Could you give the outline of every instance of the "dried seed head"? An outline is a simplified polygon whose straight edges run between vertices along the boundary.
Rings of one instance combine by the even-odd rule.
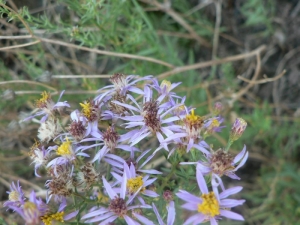
[[[103,134],[103,140],[105,145],[112,151],[114,150],[117,144],[118,138],[119,140],[119,136],[118,134],[114,129],[113,127],[108,127],[106,131]]]
[[[120,217],[123,217],[127,212],[127,208],[125,200],[121,198],[117,197],[115,199],[111,200],[109,207],[109,210],[113,212]]]
[[[83,139],[86,131],[86,129],[82,121],[78,121],[74,120],[70,125],[68,129],[70,133],[74,138],[77,141],[79,141]]]
[[[45,142],[47,143],[59,134],[62,130],[61,126],[59,123],[59,121],[51,117],[49,117],[48,120],[42,123],[41,124],[38,130],[38,137],[41,142]]]
[[[62,196],[66,197],[71,195],[72,194],[74,189],[73,180],[72,178],[68,176],[61,175],[57,177],[53,177],[53,179],[47,183],[46,187],[47,186],[49,190],[51,195],[53,194],[54,195]]]
[[[121,115],[125,115],[125,111],[126,113],[128,110],[128,109],[118,104],[113,103],[112,101],[118,101],[122,103],[126,103],[126,96],[125,96],[121,94],[119,93],[121,92],[116,92],[112,97],[108,103],[108,109],[116,114]]]
[[[95,169],[91,163],[86,163],[85,165],[80,168],[80,172],[78,174],[78,183],[83,186],[84,186],[84,189],[88,189],[91,185],[97,181],[98,179],[99,174],[97,173],[96,173]]]
[[[163,197],[166,202],[169,202],[173,200],[173,193],[169,190],[167,190],[163,192]]]
[[[120,91],[120,90],[128,85],[125,74],[117,73],[113,75],[110,79],[110,80],[113,84],[116,91]]]
[[[219,175],[220,176],[222,176],[226,171],[234,169],[233,163],[234,157],[233,155],[221,149],[218,150],[212,154],[211,161],[211,166],[212,172]]]
[[[148,101],[150,102],[145,102],[143,107],[143,111],[142,116],[143,114],[145,124],[146,124],[153,133],[155,133],[161,130],[161,122],[159,118],[158,117],[158,102],[154,101]]]

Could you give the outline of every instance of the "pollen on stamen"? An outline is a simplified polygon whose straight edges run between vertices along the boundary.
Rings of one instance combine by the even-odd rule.
[[[45,215],[41,217],[42,222],[46,225],[52,225],[52,221],[55,220],[63,223],[64,221],[63,216],[64,218],[64,211],[60,212],[59,212],[51,214]]]
[[[214,217],[220,214],[220,209],[219,204],[215,196],[214,192],[210,192],[207,194],[202,194],[202,197],[201,195],[203,202],[200,204],[198,204],[198,212],[202,213],[207,216],[210,217]]]
[[[138,191],[138,189],[144,185],[143,177],[141,176],[139,176],[134,178],[128,179],[127,183],[127,187],[130,193],[132,194]],[[143,192],[145,189],[145,187],[144,187],[139,191]]]
[[[57,155],[69,155],[71,154],[71,150],[72,146],[71,145],[71,141],[68,140],[64,142],[59,146],[61,147],[58,147],[57,152],[56,150]]]
[[[82,108],[82,112],[85,117],[91,122],[96,121],[98,119],[99,109],[98,105],[96,105],[92,100],[88,100],[83,103],[80,103],[80,105]]]
[[[42,96],[43,97],[38,100],[36,100],[35,104],[37,108],[43,108],[47,107],[47,103],[51,101],[51,97],[50,93],[49,93],[45,91],[41,94]]]

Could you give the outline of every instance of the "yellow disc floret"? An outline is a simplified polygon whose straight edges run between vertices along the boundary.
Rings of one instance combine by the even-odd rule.
[[[41,217],[41,219],[45,225],[52,225],[52,221],[55,220],[60,222],[64,222],[63,216],[64,218],[64,212],[62,211],[63,212],[59,212],[52,214],[45,215]]]
[[[197,123],[200,119],[201,121],[201,117],[197,115],[195,115],[194,110],[193,108],[191,111],[191,114],[186,115],[186,120],[191,124]]]
[[[166,90],[169,92],[171,88],[171,82],[166,80],[163,80],[160,85],[161,89],[162,88],[166,87]]]
[[[139,176],[134,178],[128,179],[127,183],[127,187],[130,193],[134,193],[139,190],[138,189],[144,185],[143,177],[141,176]],[[145,187],[144,187],[139,191],[143,192],[145,189]]]
[[[36,107],[39,108],[43,108],[47,106],[47,101],[48,103],[51,99],[51,97],[50,93],[49,93],[45,91],[41,94],[42,96],[43,97],[38,100],[36,100]]]
[[[202,196],[201,196],[203,200],[202,204],[198,204],[198,212],[199,212],[207,216],[211,217],[215,217],[215,216],[220,214],[219,207],[219,205],[218,201],[215,196],[214,192],[210,192],[207,194],[202,194]]]
[[[9,193],[9,200],[12,201],[18,201],[20,196],[18,192],[17,191],[13,191]]]
[[[91,102],[87,101],[83,103],[80,103],[80,105],[82,108],[82,112],[84,115],[85,116],[88,118],[90,118],[92,114],[92,107]]]
[[[63,142],[58,148],[56,152],[58,156],[59,155],[71,155],[72,149],[71,151],[72,146],[71,145],[71,141],[67,140],[68,141]]]

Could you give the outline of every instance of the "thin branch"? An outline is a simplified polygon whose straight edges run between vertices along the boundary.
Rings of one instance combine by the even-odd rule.
[[[51,78],[56,79],[63,79],[78,78],[109,78],[113,75],[52,75]]]
[[[216,14],[216,19],[214,32],[213,41],[212,59],[212,60],[217,58],[217,53],[219,42],[219,37],[221,21],[221,0],[219,0],[215,2]]]
[[[57,92],[57,89],[48,85],[38,82],[34,81],[24,80],[13,80],[11,81],[6,81],[0,82],[0,85],[14,84],[19,83],[25,83],[32,84],[44,87],[52,90],[56,92]]]
[[[198,63],[186,66],[178,67],[174,68],[174,69],[161,74],[156,78],[160,79],[163,79],[171,75],[172,75],[187,71],[192,70],[203,68],[224,63],[241,60],[247,58],[254,56],[263,51],[267,48],[266,47],[264,44],[256,49],[250,52],[233,56],[228,57],[221,59],[208,61],[206,62]]]
[[[0,39],[11,39],[9,40],[16,39],[23,39],[32,38],[32,35],[20,35],[18,36],[0,36]]]
[[[238,76],[237,78],[249,83],[256,84],[260,84],[270,82],[276,81],[277,80],[284,76],[286,72],[286,70],[283,70],[281,73],[276,76],[272,78],[265,78],[257,81],[253,81],[245,78],[241,76]]]
[[[11,49],[24,47],[34,45],[41,42],[39,41],[41,40],[38,40],[28,43],[17,45],[5,47],[0,48],[0,51],[3,51]]]

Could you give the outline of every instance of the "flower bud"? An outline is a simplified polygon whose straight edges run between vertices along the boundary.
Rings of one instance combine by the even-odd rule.
[[[220,114],[220,113],[224,108],[222,103],[220,102],[216,102],[213,109],[213,115],[215,115],[215,116]]]
[[[237,118],[234,123],[232,127],[229,140],[231,141],[229,142],[232,142],[237,140],[241,137],[247,126],[247,122],[243,119],[241,118]]]

